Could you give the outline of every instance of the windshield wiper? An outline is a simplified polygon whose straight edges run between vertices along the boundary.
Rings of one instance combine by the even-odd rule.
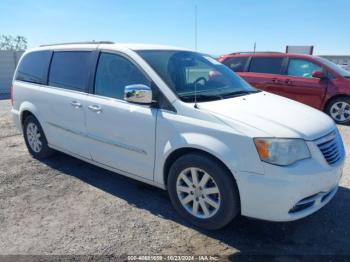
[[[228,93],[220,94],[206,94],[200,93],[202,94],[197,94],[196,97],[197,102],[205,102],[219,100],[240,96],[241,96],[254,93],[261,92],[260,90],[254,90],[246,91],[248,90],[244,90],[240,91],[237,91]],[[179,96],[187,102],[195,102],[195,95],[193,94],[186,94]]]
[[[240,91],[237,91],[224,94],[222,94],[220,95],[224,98],[229,98],[234,97],[241,96],[245,95],[250,94],[261,92],[260,90],[252,90],[250,91],[244,90]]]
[[[221,95],[217,94],[197,94],[196,97],[197,102],[213,101],[216,100],[221,100],[224,98]],[[193,94],[189,95],[185,95],[179,96],[188,102],[194,102],[195,99],[195,95]]]

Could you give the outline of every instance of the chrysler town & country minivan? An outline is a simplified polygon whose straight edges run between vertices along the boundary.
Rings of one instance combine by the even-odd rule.
[[[208,55],[179,48],[153,45],[117,44],[101,42],[44,46],[27,51],[20,60],[13,80],[12,91],[12,113],[17,127],[23,131],[24,139],[30,153],[37,159],[47,157],[57,150],[101,167],[146,183],[168,190],[172,204],[179,213],[196,226],[208,229],[216,229],[225,226],[238,215],[273,221],[289,221],[299,219],[315,212],[331,200],[336,193],[342,172],[345,154],[341,137],[333,121],[324,113],[288,99],[255,89],[228,68]]]

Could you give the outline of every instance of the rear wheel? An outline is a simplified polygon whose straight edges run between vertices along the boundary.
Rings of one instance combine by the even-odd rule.
[[[33,157],[40,159],[45,158],[51,156],[54,152],[55,151],[48,147],[48,144],[45,135],[41,126],[37,119],[32,115],[30,115],[25,118],[23,125],[23,133],[26,145],[28,149],[28,150]]]
[[[349,124],[350,122],[350,98],[345,96],[343,97],[339,97],[334,99],[330,101],[326,109],[326,113],[331,116],[331,117],[336,123],[341,124]]]
[[[231,173],[216,160],[209,156],[202,154],[188,154],[177,159],[173,164],[170,169],[168,177],[168,191],[173,205],[179,214],[195,225],[205,229],[218,229],[223,227],[229,223],[239,212],[239,196],[237,187]]]

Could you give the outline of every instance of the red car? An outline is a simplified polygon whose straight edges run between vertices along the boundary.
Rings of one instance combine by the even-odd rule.
[[[240,75],[243,78],[258,89],[277,94],[303,103],[325,112],[332,117],[335,122],[345,124],[350,123],[350,72],[321,57],[307,55],[280,53],[264,52],[266,53],[237,53],[221,56],[218,60]]]

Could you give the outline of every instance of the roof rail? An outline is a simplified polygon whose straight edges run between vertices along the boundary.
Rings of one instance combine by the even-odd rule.
[[[80,44],[113,44],[116,42],[108,41],[87,41],[85,42],[72,42],[62,43],[50,44],[40,45],[40,47],[52,46],[59,45],[63,45]]]
[[[230,53],[230,55],[239,54],[247,54],[262,53],[282,53],[284,52],[270,51],[259,51],[253,52],[255,51],[251,51],[249,52],[238,52]]]

